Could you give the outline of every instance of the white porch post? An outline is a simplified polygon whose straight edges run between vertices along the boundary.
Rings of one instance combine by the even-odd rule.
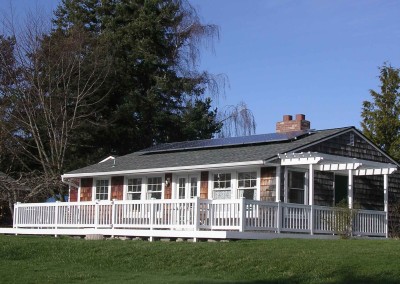
[[[114,232],[114,225],[116,218],[116,205],[115,203],[116,199],[113,199],[111,202],[111,228]],[[113,238],[114,238],[114,235],[110,236]]]
[[[282,201],[281,200],[280,193],[281,182],[280,178],[281,174],[281,166],[276,166],[276,202]]]
[[[309,174],[308,178],[309,184],[308,183],[309,191],[309,197],[308,195],[309,201],[309,205],[314,205],[314,173],[313,164],[310,164],[309,167]]]
[[[54,216],[54,227],[56,231],[58,228],[58,219],[59,209],[59,205],[60,201],[57,200],[54,207],[55,207]],[[57,234],[55,234],[55,237],[57,237]]]
[[[18,202],[14,204],[14,208],[13,223],[13,228],[18,228],[19,221],[18,223],[19,206],[20,202]]]
[[[77,197],[77,201],[80,202],[81,200],[81,179],[79,179],[79,183],[77,195],[79,195]]]
[[[155,214],[155,206],[154,201],[155,203],[155,198],[151,198],[150,208],[150,212],[149,229],[152,230],[153,230]],[[153,242],[154,240],[153,232],[151,232],[151,235],[149,237],[149,242]]]
[[[386,238],[390,237],[389,236],[388,223],[388,209],[389,211],[388,204],[388,176],[386,173],[384,176],[384,204],[385,220],[385,224]]]
[[[288,203],[288,169],[289,168],[285,167],[284,172],[284,203]]]
[[[194,231],[199,231],[200,221],[200,199],[198,196],[194,198]]]
[[[94,228],[96,229],[98,228],[99,220],[99,200],[96,200],[95,203],[95,213]]]
[[[308,177],[309,185],[308,184],[309,191],[309,195],[310,215],[310,231],[311,235],[313,235],[314,225],[314,202],[314,173],[313,164],[310,164],[309,167],[309,173]]]
[[[281,233],[282,221],[282,208],[281,201],[278,201],[276,222],[277,232],[278,234]]]
[[[239,214],[240,218],[239,223],[239,232],[243,232],[245,231],[246,219],[246,201],[245,197],[241,197],[239,207]]]
[[[348,172],[348,203],[349,209],[353,209],[353,172],[354,171],[350,170]]]

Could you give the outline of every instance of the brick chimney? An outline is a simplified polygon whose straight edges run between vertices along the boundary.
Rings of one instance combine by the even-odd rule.
[[[283,117],[283,121],[279,122],[276,123],[276,132],[279,133],[283,133],[295,131],[305,130],[309,130],[310,128],[310,121],[305,120],[305,115],[303,114],[297,114],[295,120],[292,119],[294,118],[290,115],[284,115]]]

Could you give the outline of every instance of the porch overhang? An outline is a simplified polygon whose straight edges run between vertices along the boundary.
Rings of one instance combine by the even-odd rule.
[[[359,176],[374,175],[386,175],[391,174],[397,170],[397,166],[395,164],[387,163],[383,163],[360,159],[340,156],[314,152],[303,152],[299,153],[290,153],[278,154],[278,157],[282,166],[289,166],[308,167],[313,164],[313,168],[320,171],[347,172],[351,170],[353,175]]]

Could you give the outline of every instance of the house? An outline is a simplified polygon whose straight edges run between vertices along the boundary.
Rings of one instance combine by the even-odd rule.
[[[337,232],[340,212],[335,205],[346,203],[353,216],[350,224],[344,224],[354,235],[387,237],[389,233],[389,204],[394,203],[400,195],[400,176],[396,171],[400,165],[353,127],[322,130],[312,130],[303,113],[295,116],[286,115],[276,125],[276,133],[248,136],[162,144],[120,157],[109,157],[99,163],[66,173],[61,177],[69,186],[69,204],[41,205],[18,204],[14,228],[49,228],[51,233],[60,234],[62,229],[77,228],[72,234],[80,233],[78,229],[91,228],[103,234],[113,235],[118,234],[155,237],[232,238],[264,238],[273,234],[296,233],[331,236]]]

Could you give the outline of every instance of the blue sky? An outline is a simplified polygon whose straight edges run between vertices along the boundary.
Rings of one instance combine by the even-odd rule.
[[[226,88],[225,97],[220,98],[219,107],[236,104],[241,101],[245,101],[254,114],[257,124],[257,133],[275,132],[275,123],[281,120],[283,115],[302,113],[311,121],[311,127],[315,129],[325,129],[352,125],[359,128],[362,102],[370,99],[369,89],[378,89],[379,68],[385,61],[389,62],[395,67],[400,67],[400,1],[387,0],[383,1],[373,0],[354,1],[342,0],[329,1],[319,0],[310,1],[288,0],[190,0],[204,22],[218,25],[220,29],[220,39],[214,44],[215,53],[206,50],[203,52],[200,68],[215,74],[222,73],[228,75],[230,87]],[[20,13],[36,4],[50,8],[55,7],[58,1],[44,0],[12,0],[13,4]],[[3,9],[8,1],[0,0]]]

